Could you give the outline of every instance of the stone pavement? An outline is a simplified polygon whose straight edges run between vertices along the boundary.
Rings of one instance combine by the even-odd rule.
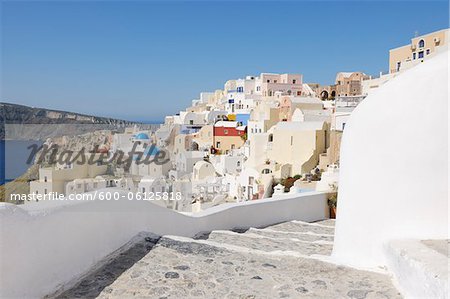
[[[72,288],[62,294],[57,298],[223,298],[366,298],[402,298],[387,276],[379,273],[363,271],[326,262],[327,256],[331,254],[334,226],[334,221],[327,220],[311,224],[295,221],[283,223],[260,229],[250,229],[244,232],[218,231],[199,235],[195,238],[164,236],[160,238],[141,236],[141,240],[115,258],[111,258],[101,267],[92,272]]]

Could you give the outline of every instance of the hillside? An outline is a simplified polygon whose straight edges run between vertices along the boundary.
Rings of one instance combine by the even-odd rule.
[[[5,125],[0,128],[0,137],[3,139],[44,139],[50,137],[56,137],[64,135],[77,135],[96,130],[106,129],[119,131],[125,127],[136,123],[125,120],[81,114],[77,113],[40,108],[26,106],[8,103],[0,103],[0,122]]]

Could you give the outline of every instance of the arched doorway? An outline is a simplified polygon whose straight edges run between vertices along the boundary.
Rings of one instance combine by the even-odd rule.
[[[191,151],[197,151],[199,150],[199,146],[198,143],[194,141],[193,143],[192,141],[191,147]]]

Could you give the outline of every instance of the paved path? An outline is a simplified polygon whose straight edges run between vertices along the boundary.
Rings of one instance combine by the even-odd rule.
[[[102,267],[94,271],[74,287],[63,294],[59,298],[234,298],[392,298],[401,298],[388,276],[377,273],[358,270],[326,262],[326,258],[331,252],[334,227],[334,221],[327,221],[309,224],[296,221],[279,224],[260,229],[250,229],[244,232],[216,231],[200,235],[195,239],[171,236],[165,236],[159,239],[144,236],[116,259],[112,258]]]

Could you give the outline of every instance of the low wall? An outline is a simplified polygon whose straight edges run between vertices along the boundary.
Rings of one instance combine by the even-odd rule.
[[[388,269],[393,275],[397,287],[405,298],[436,298],[449,299],[448,247],[448,242],[446,239],[442,240],[434,240],[430,242],[441,242],[444,254],[424,244],[421,240],[407,239],[393,240],[386,243],[384,248]]]
[[[0,249],[1,255],[0,266],[1,275],[0,298],[39,298],[51,293],[76,277],[83,274],[104,257],[120,247],[141,231],[146,231],[161,235],[167,234],[191,237],[199,232],[220,229],[242,228],[263,226],[290,220],[314,221],[328,218],[328,211],[325,193],[310,192],[280,199],[268,199],[246,202],[220,205],[193,215],[181,214],[146,201],[127,200],[111,201],[102,201],[98,200],[79,202],[42,202],[19,206],[8,204],[0,204]],[[109,191],[122,192],[118,189]]]

